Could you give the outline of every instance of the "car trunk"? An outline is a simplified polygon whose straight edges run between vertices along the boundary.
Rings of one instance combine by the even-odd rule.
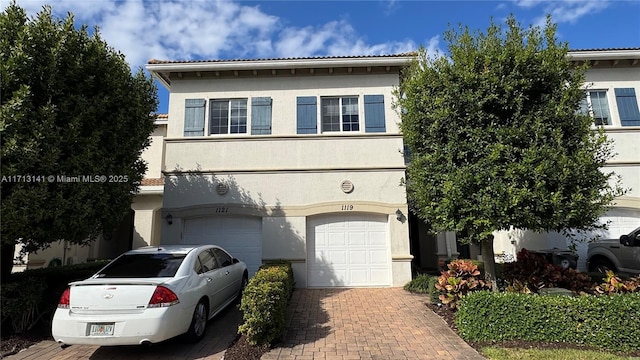
[[[78,314],[139,313],[145,310],[157,286],[163,283],[164,279],[155,280],[145,279],[91,279],[72,283],[70,289],[70,312]]]

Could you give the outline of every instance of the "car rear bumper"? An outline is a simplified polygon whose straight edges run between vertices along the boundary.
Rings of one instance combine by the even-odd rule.
[[[52,324],[52,334],[55,341],[61,344],[74,345],[74,344],[83,345],[111,346],[118,345],[137,345],[147,343],[157,343],[179,335],[187,331],[191,321],[191,313],[178,306],[146,309],[142,312],[134,314],[72,314],[69,309],[56,309]],[[113,335],[99,336],[90,336],[89,331],[91,324],[114,324]]]

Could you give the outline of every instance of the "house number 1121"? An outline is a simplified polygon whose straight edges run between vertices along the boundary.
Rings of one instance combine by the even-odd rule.
[[[350,211],[354,209],[354,206],[352,205],[342,205],[342,206],[341,210],[344,211]]]

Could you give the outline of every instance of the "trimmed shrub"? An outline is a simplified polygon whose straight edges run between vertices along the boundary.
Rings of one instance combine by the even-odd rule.
[[[286,328],[285,319],[287,305],[293,292],[294,281],[292,268],[290,262],[279,262],[262,265],[245,289],[241,300],[240,309],[243,313],[244,323],[238,328],[238,332],[245,335],[250,345],[258,345],[271,344],[282,336]]]
[[[108,261],[102,261],[65,266],[27,270],[23,272],[11,274],[2,284],[2,290],[0,298],[1,318],[3,336],[25,332],[37,324],[41,319],[46,322],[40,326],[47,326],[57,306],[60,296],[70,282],[86,279],[94,274],[108,263]]]
[[[423,294],[429,293],[429,283],[434,276],[426,274],[419,274],[413,279],[411,281],[404,285],[404,290],[414,293]]]
[[[516,340],[572,343],[581,344],[614,351],[626,351],[637,350],[640,346],[640,293],[605,296],[581,296],[577,297],[557,296],[543,296],[514,293],[493,293],[484,291],[470,294],[462,299],[455,321],[461,337],[468,341],[499,341]]]
[[[448,271],[443,271],[441,275],[438,279],[435,288],[440,291],[439,299],[443,304],[447,305],[452,309],[458,308],[460,299],[471,292],[491,288],[490,282],[484,281],[481,277],[478,267],[469,261],[461,260],[456,260],[451,262],[447,265]]]

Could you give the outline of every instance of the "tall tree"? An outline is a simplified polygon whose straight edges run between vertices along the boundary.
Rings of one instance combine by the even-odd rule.
[[[25,11],[13,2],[0,15],[0,73],[2,82],[0,94],[1,188],[1,211],[2,275],[10,273],[14,245],[22,243],[27,252],[48,247],[50,243],[65,240],[75,244],[88,244],[100,234],[114,229],[128,210],[147,166],[140,157],[154,128],[152,112],[158,107],[155,84],[140,69],[133,75],[123,55],[107,45],[96,28],[91,35],[85,26],[76,28],[72,13],[63,19],[53,18],[51,7],[45,7],[36,17],[28,18]],[[80,177],[78,182],[64,182],[67,177]]]
[[[445,34],[449,56],[428,56],[422,48],[396,91],[397,105],[402,114],[401,128],[410,151],[406,182],[409,200],[414,212],[437,231],[455,231],[466,236],[465,242],[480,243],[487,276],[495,278],[495,267],[492,232],[513,227],[538,231],[591,230],[597,228],[597,220],[614,198],[624,193],[613,173],[602,173],[602,167],[612,155],[612,145],[602,131],[593,128],[593,119],[577,111],[584,96],[584,67],[574,68],[567,56],[569,45],[556,41],[556,26],[548,16],[545,28],[535,27],[523,28],[511,15],[506,21],[506,30],[492,21],[486,32],[470,32],[468,28],[449,29]]]

